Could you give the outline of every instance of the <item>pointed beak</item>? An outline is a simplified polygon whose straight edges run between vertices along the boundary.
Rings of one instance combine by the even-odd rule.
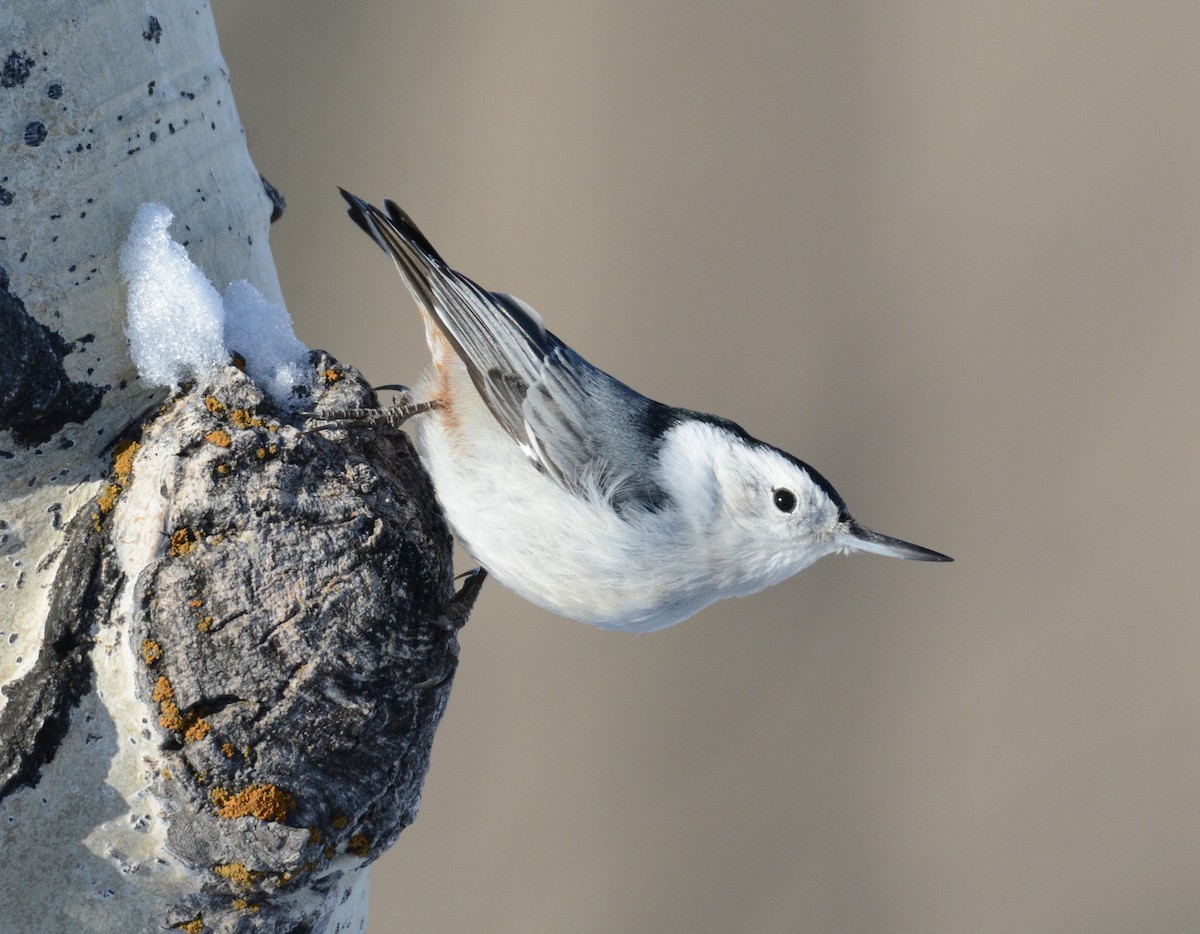
[[[884,556],[918,561],[951,562],[953,558],[935,551],[863,528],[852,520],[843,534],[844,545],[850,550],[868,552]]]

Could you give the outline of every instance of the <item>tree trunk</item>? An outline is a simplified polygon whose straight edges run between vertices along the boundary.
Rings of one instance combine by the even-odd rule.
[[[345,931],[366,929],[367,866],[414,818],[434,732],[448,697],[461,627],[480,579],[454,597],[449,536],[421,467],[404,435],[306,434],[236,366],[227,366],[170,395],[139,384],[123,331],[126,299],[116,255],[140,203],[159,200],[175,211],[174,236],[216,285],[247,278],[272,302],[281,300],[266,237],[275,206],[248,157],[207,4],[83,0],[0,3],[0,314],[0,629],[0,931]],[[374,405],[373,395],[353,370],[316,352],[313,408]]]

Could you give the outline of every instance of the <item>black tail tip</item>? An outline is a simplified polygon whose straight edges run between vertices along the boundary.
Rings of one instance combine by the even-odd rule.
[[[374,239],[377,239],[368,222],[368,216],[375,210],[369,203],[338,186],[338,190],[341,195],[348,205],[348,215],[360,228]]]

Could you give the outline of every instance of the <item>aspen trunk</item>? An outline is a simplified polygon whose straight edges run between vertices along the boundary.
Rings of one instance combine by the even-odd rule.
[[[0,366],[0,932],[365,930],[368,865],[414,818],[434,732],[448,697],[461,627],[479,579],[454,598],[449,535],[408,439],[333,432],[308,434],[232,364],[171,395],[139,384],[124,335],[125,295],[116,255],[140,203],[158,200],[176,212],[172,233],[217,287],[246,278],[271,301],[281,301],[266,234],[277,206],[248,158],[208,4],[119,0],[3,0],[0,11]],[[315,351],[315,407],[373,404],[373,395],[352,370]]]

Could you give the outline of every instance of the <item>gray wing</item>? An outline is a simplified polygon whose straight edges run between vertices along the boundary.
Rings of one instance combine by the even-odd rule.
[[[351,218],[393,258],[416,301],[435,319],[466,366],[474,384],[489,410],[535,465],[565,487],[579,493],[591,484],[599,484],[617,510],[659,508],[667,496],[654,479],[655,450],[668,407],[652,401],[595,367],[546,330],[539,315],[522,301],[506,294],[489,292],[448,267],[404,211],[385,200],[386,213],[342,190]]]

